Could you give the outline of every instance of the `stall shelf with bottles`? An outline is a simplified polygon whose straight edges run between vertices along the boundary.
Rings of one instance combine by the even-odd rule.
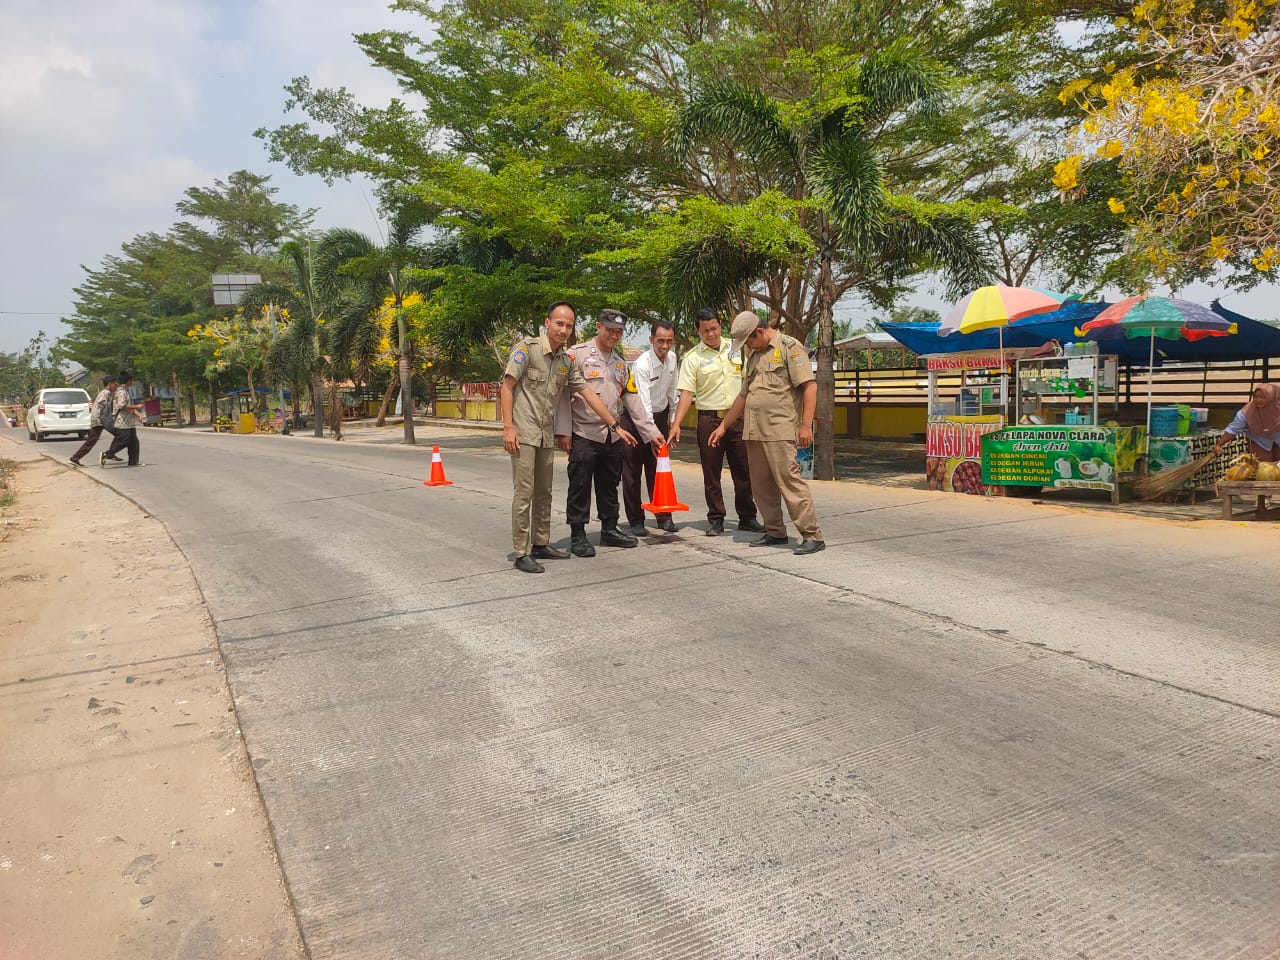
[[[1119,405],[1118,357],[1109,355],[1097,355],[1095,343],[1067,344],[1068,353],[1059,357],[1029,358],[1018,361],[1016,371],[1019,424],[1045,425],[1055,423],[1096,426],[1106,421],[1104,402],[1114,409]]]

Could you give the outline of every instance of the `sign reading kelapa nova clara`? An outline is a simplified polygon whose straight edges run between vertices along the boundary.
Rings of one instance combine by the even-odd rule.
[[[1014,426],[982,437],[982,482],[989,485],[1023,485],[1084,488],[1110,490],[1115,486],[1116,441],[1114,430],[1089,426]]]

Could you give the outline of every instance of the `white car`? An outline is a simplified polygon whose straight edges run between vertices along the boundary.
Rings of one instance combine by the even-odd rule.
[[[26,423],[29,437],[41,443],[50,434],[77,434],[83,439],[90,428],[90,416],[91,399],[83,389],[66,387],[61,388],[46,388],[39,391],[32,406],[27,410]]]

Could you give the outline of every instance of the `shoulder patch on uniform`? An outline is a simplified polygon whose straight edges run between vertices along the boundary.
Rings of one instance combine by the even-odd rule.
[[[512,362],[517,365],[521,365],[525,363],[528,357],[527,352],[523,349],[517,349],[512,356]]]
[[[804,360],[808,357],[801,351],[797,350],[791,352],[790,357],[794,360]]]
[[[625,392],[634,394],[638,392],[635,383],[634,371],[628,375],[627,384],[626,382]]]

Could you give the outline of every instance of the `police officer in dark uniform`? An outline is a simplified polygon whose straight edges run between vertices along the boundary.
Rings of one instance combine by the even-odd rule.
[[[559,447],[569,453],[566,517],[571,529],[571,553],[582,558],[596,555],[584,529],[589,521],[593,486],[601,527],[600,544],[605,546],[636,547],[637,539],[617,527],[620,511],[618,489],[622,474],[625,447],[615,425],[624,406],[642,439],[657,446],[663,437],[635,394],[626,391],[629,374],[624,358],[617,351],[627,320],[622,312],[605,308],[598,317],[596,337],[567,350],[568,356],[584,380],[588,391],[574,395],[562,394],[555,418],[555,431]],[[607,420],[586,403],[587,392],[593,393],[609,413]]]

